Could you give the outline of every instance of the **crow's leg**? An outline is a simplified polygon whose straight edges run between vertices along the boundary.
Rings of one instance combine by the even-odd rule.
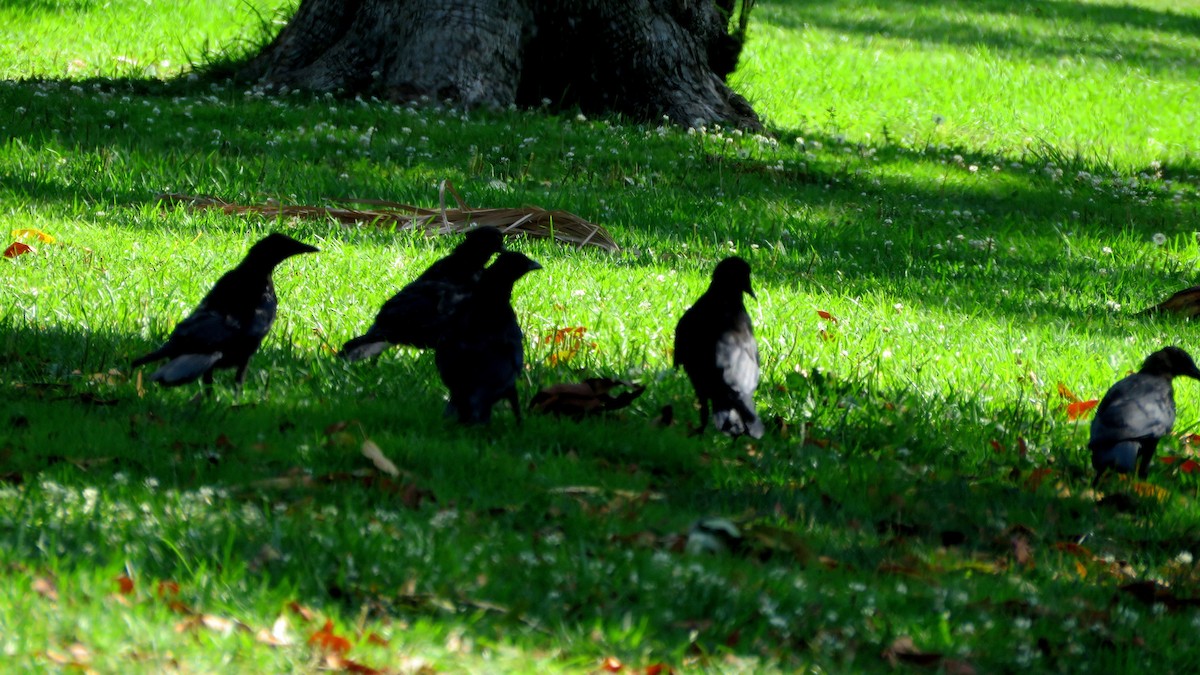
[[[1138,465],[1137,474],[1139,478],[1143,479],[1147,478],[1151,462],[1155,454],[1159,440],[1153,438],[1141,442],[1141,448],[1138,453]]]
[[[507,391],[505,395],[511,407],[517,424],[522,425],[522,414],[520,408],[519,397],[515,385]]]
[[[700,419],[699,426],[688,435],[694,436],[698,436],[703,434],[709,422],[709,400],[703,397],[699,397],[700,413]]]

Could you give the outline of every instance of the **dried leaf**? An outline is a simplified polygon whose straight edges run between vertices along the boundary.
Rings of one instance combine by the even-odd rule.
[[[365,439],[362,445],[362,454],[367,458],[371,460],[375,467],[383,473],[393,477],[399,477],[400,471],[392,461],[385,456],[379,446],[370,439]]]
[[[1136,494],[1142,497],[1153,499],[1160,502],[1166,501],[1171,494],[1164,488],[1147,482],[1134,480],[1131,487]]]
[[[55,581],[53,579],[45,577],[35,577],[31,584],[32,590],[50,601],[57,602],[59,598]]]
[[[1098,398],[1085,401],[1078,401],[1070,403],[1066,408],[1067,416],[1069,421],[1075,421],[1088,413],[1097,407],[1099,403]]]
[[[1200,471],[1200,463],[1199,463],[1192,459],[1187,459],[1180,467],[1180,471],[1186,474],[1191,474]]]
[[[157,585],[156,591],[157,595],[161,598],[169,596],[173,597],[178,595],[180,591],[180,587],[178,583],[170,580],[160,580]]]
[[[830,321],[834,323],[838,323],[838,319],[828,312],[823,310],[816,310],[816,312],[820,318]]]
[[[33,249],[28,245],[21,242],[14,242],[4,250],[3,255],[6,258],[14,258],[27,253],[33,252]]]
[[[325,669],[329,670],[352,673],[359,675],[382,675],[382,671],[356,662],[347,658],[336,652],[325,653],[324,660]]]
[[[937,664],[943,657],[941,653],[923,652],[916,647],[911,637],[907,636],[900,636],[885,649],[881,655],[893,667],[897,667],[901,662],[916,665],[927,666]]]
[[[302,605],[295,601],[291,601],[287,606],[288,610],[299,616],[307,622],[312,622],[317,617],[314,611]]]
[[[609,656],[604,659],[601,666],[602,670],[609,672],[619,672],[624,669],[624,665],[620,660],[613,656]]]
[[[997,453],[1003,453],[1004,449],[1002,445],[995,439],[990,439],[989,443],[993,450]]]
[[[1069,402],[1077,402],[1082,400],[1072,392],[1065,384],[1061,382],[1057,382],[1057,391],[1059,396]]]
[[[1032,548],[1027,538],[1023,535],[1015,535],[1010,540],[1013,551],[1013,556],[1017,563],[1023,566],[1029,567],[1033,565],[1033,557]]]
[[[645,675],[674,675],[674,671],[670,665],[662,663],[655,663],[646,667]]]
[[[324,221],[334,220],[347,225],[370,225],[400,229],[421,229],[435,233],[456,233],[478,226],[495,226],[507,235],[521,235],[540,238],[552,238],[556,241],[579,246],[595,246],[611,252],[618,252],[621,248],[604,228],[567,211],[550,211],[537,207],[475,209],[466,205],[448,181],[443,181],[440,209],[432,209],[379,200],[343,200],[343,203],[381,207],[370,209],[355,209],[335,207],[269,205],[240,205],[228,203],[212,197],[166,194],[158,195],[157,200],[163,206],[179,205],[194,211],[214,209],[233,215],[259,215],[270,220],[302,218]],[[449,191],[460,208],[446,208],[444,194]]]
[[[51,244],[55,242],[55,238],[36,228],[12,229],[11,236],[15,239],[35,239],[47,244]]]
[[[618,410],[628,406],[645,391],[645,386],[626,381],[604,378],[589,378],[580,383],[561,383],[544,388],[534,395],[529,405],[530,409],[540,413],[571,417],[579,420],[587,415]]]
[[[261,643],[273,646],[290,646],[295,644],[295,640],[290,631],[290,625],[287,619],[286,615],[280,615],[274,623],[270,631],[262,628],[255,636],[256,640]]]

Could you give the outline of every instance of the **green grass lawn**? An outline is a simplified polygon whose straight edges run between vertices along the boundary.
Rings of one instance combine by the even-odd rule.
[[[768,137],[517,111],[450,111],[294,94],[280,100],[220,83],[181,91],[120,79],[177,77],[227,46],[242,51],[291,5],[262,3],[14,2],[0,8],[0,234],[35,251],[0,262],[0,649],[18,671],[87,668],[100,672],[303,672],[364,666],[388,672],[597,672],[623,664],[623,672],[873,672],[921,662],[940,672],[1193,672],[1200,664],[1192,639],[1200,623],[1200,473],[1191,473],[1189,435],[1200,431],[1200,382],[1179,382],[1177,438],[1165,439],[1148,484],[1115,480],[1091,492],[1086,420],[1068,419],[1069,395],[1091,400],[1166,343],[1200,352],[1192,323],[1138,312],[1194,281],[1200,250],[1200,143],[1194,133],[1200,90],[1200,2],[920,1],[760,2],[735,84],[769,123]],[[157,206],[158,193],[205,194],[240,203],[327,204],[330,199],[377,199],[436,206],[440,181],[449,180],[472,206],[562,208],[605,226],[623,248],[618,254],[524,238],[509,243],[545,266],[519,283],[513,300],[527,340],[523,399],[549,384],[600,375],[640,381],[648,389],[627,411],[580,423],[530,415],[521,427],[501,405],[490,428],[466,430],[442,419],[443,392],[430,354],[396,348],[374,363],[342,364],[331,352],[368,326],[381,303],[455,242],[381,227],[243,218]],[[213,398],[140,384],[128,361],[154,348],[257,238],[279,229],[322,248],[279,267],[280,314],[239,395],[222,372]],[[674,322],[705,288],[714,263],[733,252],[751,261],[758,300],[749,302],[764,363],[758,403],[769,425],[761,442],[688,436],[698,417],[689,383],[670,367]],[[728,517],[746,530],[745,554],[691,555],[681,551],[690,525],[700,517]],[[579,350],[563,359],[552,335],[566,327],[586,328]],[[360,453],[370,438],[401,470],[388,478]],[[676,411],[673,427],[653,424],[666,404]],[[54,242],[13,232],[30,227]]]

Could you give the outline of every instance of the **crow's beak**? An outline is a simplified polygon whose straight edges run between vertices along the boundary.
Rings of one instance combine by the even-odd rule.
[[[531,259],[529,262],[529,270],[531,271],[543,269],[543,266],[536,261]]]

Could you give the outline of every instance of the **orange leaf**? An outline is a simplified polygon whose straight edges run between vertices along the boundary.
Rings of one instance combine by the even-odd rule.
[[[1079,560],[1075,561],[1076,570],[1078,575],[1081,579],[1085,579],[1088,573],[1087,569],[1083,562]]]
[[[134,590],[134,581],[126,575],[121,575],[116,578],[118,586],[119,592],[124,595],[130,595]]]
[[[1189,434],[1182,439],[1185,444],[1190,445],[1200,445],[1200,434]]]
[[[1188,459],[1180,466],[1180,470],[1184,473],[1191,474],[1200,470],[1200,464],[1194,460]]]
[[[828,312],[823,310],[816,310],[816,312],[820,318],[831,321],[834,323],[838,323],[838,319]]]
[[[368,643],[380,646],[388,646],[390,643],[390,641],[384,638],[373,632],[371,632],[366,636],[366,640]]]
[[[602,664],[602,669],[608,672],[619,672],[624,668],[624,664],[620,660],[613,656],[606,657]]]
[[[1073,421],[1078,419],[1098,406],[1099,400],[1094,399],[1086,401],[1077,401],[1070,403],[1067,407],[1067,414],[1068,420]]]
[[[160,580],[157,586],[157,593],[159,597],[164,597],[168,595],[174,596],[179,594],[180,590],[180,587],[178,583],[173,581]]]
[[[1063,382],[1057,382],[1057,390],[1060,397],[1070,402],[1076,402],[1080,400]]]
[[[331,619],[327,619],[326,623],[321,629],[310,636],[308,643],[329,652],[340,653],[348,652],[351,646],[349,641],[345,638],[338,636],[333,633],[333,623]]]
[[[646,667],[646,675],[673,675],[674,671],[669,665],[662,663],[656,663]]]
[[[310,609],[302,605],[295,601],[293,601],[288,604],[288,609],[292,612],[298,615],[307,622],[313,621],[316,617],[314,612]]]
[[[34,251],[31,247],[21,242],[14,242],[3,251],[3,256],[7,258],[12,258]]]

